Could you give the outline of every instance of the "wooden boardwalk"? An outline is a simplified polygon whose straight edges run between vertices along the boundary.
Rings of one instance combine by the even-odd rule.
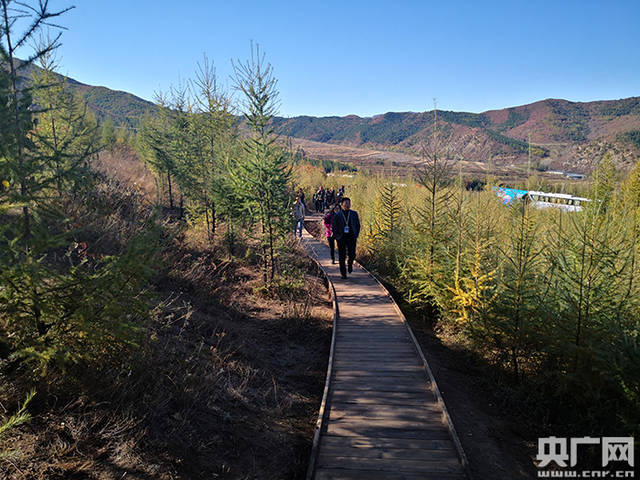
[[[303,243],[327,275],[334,288],[334,309],[337,305],[325,393],[322,403],[307,476],[308,480],[342,479],[346,480],[409,479],[433,480],[470,479],[467,462],[430,370],[402,314],[386,290],[365,270],[356,264],[348,280],[341,280],[337,263],[332,265],[326,243],[320,242],[304,231]]]

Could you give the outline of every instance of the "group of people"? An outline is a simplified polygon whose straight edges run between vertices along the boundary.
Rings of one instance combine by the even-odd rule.
[[[347,273],[352,273],[356,250],[356,244],[360,231],[360,221],[357,212],[351,209],[351,201],[345,194],[344,185],[337,192],[320,188],[314,195],[315,211],[324,213],[327,198],[337,200],[330,207],[328,212],[324,217],[325,235],[329,245],[332,264],[335,264],[335,252],[337,243],[339,269],[343,279],[347,279]],[[300,192],[296,199],[294,206],[294,215],[297,222],[293,232],[297,237],[302,237],[302,231],[306,209],[304,193]]]
[[[330,206],[335,204],[339,204],[341,199],[344,197],[345,189],[343,184],[337,191],[333,188],[329,189],[325,189],[324,187],[319,187],[313,195],[313,204],[316,212],[320,213],[324,213],[326,209]]]

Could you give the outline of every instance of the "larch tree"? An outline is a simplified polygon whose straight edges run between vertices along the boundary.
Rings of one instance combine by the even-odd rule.
[[[273,281],[276,273],[276,256],[277,244],[284,239],[292,224],[291,211],[291,190],[292,168],[287,162],[282,150],[274,144],[276,137],[271,122],[273,116],[277,113],[278,101],[277,81],[273,74],[273,68],[265,59],[258,46],[252,47],[250,59],[244,62],[233,62],[235,88],[241,93],[244,117],[252,133],[252,137],[244,142],[245,156],[244,160],[238,163],[236,171],[232,172],[237,191],[244,200],[246,212],[254,217],[258,223],[260,247],[263,267],[263,278],[266,283]]]

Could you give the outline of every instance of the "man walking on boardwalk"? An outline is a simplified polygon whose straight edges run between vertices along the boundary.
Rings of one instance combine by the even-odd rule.
[[[340,201],[341,205],[341,209],[333,218],[332,230],[334,237],[337,241],[340,271],[343,279],[347,279],[347,265],[348,267],[348,272],[351,273],[356,251],[356,244],[360,229],[360,222],[357,212],[350,209],[350,198],[344,197]],[[346,266],[345,261],[348,255],[348,261]]]

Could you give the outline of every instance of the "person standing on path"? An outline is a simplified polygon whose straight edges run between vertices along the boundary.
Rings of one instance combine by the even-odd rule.
[[[319,187],[317,191],[314,195],[314,200],[316,213],[320,213],[320,212],[324,213],[323,202],[323,191],[322,187]]]
[[[349,273],[351,273],[356,251],[356,244],[360,229],[360,222],[357,212],[350,209],[350,199],[347,197],[343,197],[340,202],[341,206],[341,210],[334,216],[332,226],[332,233],[337,242],[338,246],[339,262],[341,275],[343,279],[347,279],[347,266]],[[347,265],[344,264],[348,256]]]
[[[306,204],[305,197],[304,193],[302,189],[300,189],[299,192],[299,198],[305,209],[306,211]]]
[[[325,233],[330,249],[330,256],[333,264],[335,264],[335,238],[333,235],[333,220],[334,216],[340,212],[340,205],[336,203],[324,217]]]
[[[294,228],[294,235],[297,235],[300,239],[302,236],[302,229],[304,221],[305,213],[305,205],[303,199],[299,196],[298,196],[294,205],[294,216],[296,221],[296,225]]]
[[[328,205],[332,205],[335,201],[335,190],[333,189],[328,189],[327,192],[327,203]]]

